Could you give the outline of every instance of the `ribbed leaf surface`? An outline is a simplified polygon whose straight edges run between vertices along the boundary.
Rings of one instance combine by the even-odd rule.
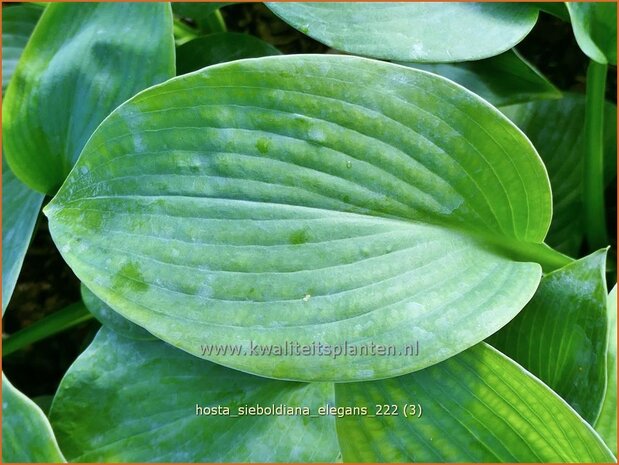
[[[499,350],[513,359],[543,381],[571,405],[585,419],[592,425],[598,417],[604,396],[606,383],[607,295],[605,279],[606,251],[601,250],[544,276],[534,297],[520,313],[504,328],[487,340]]]
[[[615,462],[614,457],[593,429],[558,396],[536,378],[512,361],[486,344],[482,343],[444,362],[417,373],[382,381],[336,385],[336,400],[338,405],[366,406],[369,412],[376,412],[376,404],[398,405],[399,416],[348,416],[337,420],[338,436],[345,462],[470,462],[523,463],[552,462]],[[402,410],[405,404],[421,405],[422,417],[412,415],[404,416]]]
[[[124,337],[137,340],[151,340],[156,338],[141,327],[132,322],[113,310],[97,297],[83,284],[81,286],[81,293],[82,299],[86,307],[102,325],[107,327]]]
[[[475,344],[506,324],[532,296],[540,278],[539,261],[551,268],[566,261],[542,244],[550,218],[550,194],[546,172],[529,141],[498,111],[474,95],[437,76],[400,66],[350,56],[287,56],[233,62],[186,75],[147,90],[117,109],[93,135],[66,184],[46,210],[55,242],[71,267],[93,292],[114,309],[161,339],[201,357],[204,344],[242,345],[242,355],[212,354],[207,358],[245,371],[278,378],[308,380],[349,380],[379,378],[409,372],[436,363]],[[274,357],[250,352],[251,346],[282,347],[288,344],[377,344],[397,346],[392,357],[361,356],[336,358],[315,354]],[[418,342],[422,349],[417,357],[400,353],[401,346]]]
[[[553,198],[553,218],[546,242],[564,253],[578,257],[584,236],[582,193],[582,181],[583,177],[585,97],[579,94],[566,94],[563,99],[548,101],[536,101],[525,104],[503,107],[502,111],[525,132],[539,152],[547,169],[551,181]],[[604,160],[605,184],[609,184],[616,176],[617,130],[616,106],[607,102],[605,107],[604,122]]]

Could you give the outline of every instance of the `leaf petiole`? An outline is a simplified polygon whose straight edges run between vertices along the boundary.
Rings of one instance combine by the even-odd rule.
[[[15,333],[2,342],[2,357],[7,356],[29,345],[59,333],[94,318],[92,314],[88,311],[83,302],[79,301],[70,305]]]
[[[173,30],[176,46],[181,45],[189,41],[198,37],[198,35],[194,29],[187,25],[181,20],[175,17],[173,23]]]
[[[591,60],[588,68],[587,76],[585,120],[585,146],[583,198],[584,202],[584,213],[586,236],[589,248],[593,250],[606,246],[608,242],[605,217],[604,190],[603,141],[603,127],[607,65]]]
[[[215,10],[212,14],[207,16],[204,20],[203,28],[207,30],[209,33],[226,32],[227,28],[224,20],[220,10]]]

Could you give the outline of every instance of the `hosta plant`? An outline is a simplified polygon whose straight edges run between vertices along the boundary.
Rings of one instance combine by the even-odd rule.
[[[80,285],[80,300],[15,332],[4,330],[3,356],[9,361],[34,343],[85,322],[100,329],[84,341],[84,349],[56,385],[51,403],[29,398],[3,373],[3,462],[616,462],[616,240],[616,106],[605,80],[616,64],[616,4],[446,3],[273,3],[261,5],[159,3],[25,3],[3,8],[3,315],[19,311],[8,305],[33,236],[48,233]],[[557,88],[518,47],[539,22],[572,31],[588,69],[582,88]],[[289,53],[270,32],[282,30],[323,53]],[[257,20],[261,37],[244,33],[233,18],[241,12]]]

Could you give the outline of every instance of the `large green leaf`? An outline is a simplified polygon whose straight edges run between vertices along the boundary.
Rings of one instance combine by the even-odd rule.
[[[65,462],[56,442],[52,429],[45,415],[37,405],[14,387],[2,373],[2,463],[42,462],[46,463]]]
[[[17,177],[33,189],[47,193],[54,193],[65,179],[87,140],[98,125],[115,107],[139,91],[174,75],[174,48],[170,5],[165,3],[53,3],[46,8],[24,51],[17,67],[3,107],[3,142],[8,162]]]
[[[525,133],[531,140],[543,159],[549,174],[553,193],[553,219],[546,241],[550,245],[567,254],[578,256],[584,235],[582,191],[584,148],[584,127],[585,99],[583,94],[566,94],[563,99],[552,101],[538,101],[506,107],[502,109]],[[616,176],[616,153],[617,147],[616,132],[616,106],[610,103],[606,103],[604,138],[606,184]]]
[[[25,46],[44,8],[37,5],[22,4],[8,8],[3,8],[2,13],[2,92],[4,92],[10,81]]]
[[[544,382],[564,399],[590,424],[594,424],[600,412],[606,385],[606,343],[607,333],[606,284],[605,280],[606,250],[601,250],[545,276],[532,300],[506,327],[487,340],[502,352],[516,361]]]
[[[302,384],[264,379],[221,367],[188,355],[160,341],[141,342],[127,339],[104,327],[90,346],[71,367],[61,383],[53,403],[50,417],[63,450],[70,460],[84,462],[333,462],[339,453],[333,417],[301,415],[242,415],[240,409],[259,406],[263,408],[275,406],[307,407],[314,415],[320,406],[333,403],[333,386],[329,384]],[[221,408],[220,415],[197,415],[198,408]],[[227,416],[223,408],[229,408]]]
[[[531,30],[537,20],[538,8],[527,4],[491,3],[381,3],[349,2],[342,3],[296,2],[266,3],[272,11],[295,28],[317,40],[336,49],[355,54],[391,60],[423,62],[453,62],[482,59],[505,52],[521,41]]]
[[[144,329],[114,311],[95,295],[82,283],[81,290],[82,299],[87,308],[101,324],[110,328],[119,334],[127,338],[138,340],[151,340],[155,338]]]
[[[44,196],[30,189],[19,181],[8,167],[3,156],[2,165],[2,313],[3,316],[16,284],[28,246],[29,246]]]
[[[617,64],[617,2],[566,2],[567,7],[576,39],[583,52],[592,59],[603,64],[608,63]]]
[[[251,35],[228,32],[224,32],[197,38],[185,43],[178,47],[176,55],[177,71],[178,76],[211,65],[246,58],[255,58],[264,56],[279,55],[280,51],[271,45]]]
[[[496,109],[465,89],[435,75],[401,66],[354,57],[306,55],[243,60],[210,67],[146,90],[117,109],[95,132],[65,185],[46,209],[53,238],[64,257],[83,282],[109,306],[158,337],[189,352],[241,370],[272,377],[303,380],[347,380],[381,378],[409,372],[439,362],[484,339],[510,321],[532,296],[541,276],[538,260],[551,269],[567,261],[542,244],[551,216],[547,173],[529,141]],[[378,357],[369,352],[341,357],[295,353],[257,356],[254,345],[278,352],[286,345],[345,344],[359,348],[359,344],[395,345],[395,356]],[[211,344],[242,345],[241,355],[203,352]],[[419,342],[420,355],[411,356],[407,346]]]
[[[338,406],[365,407],[371,415],[377,411],[376,404],[398,406],[398,416],[347,416],[337,419],[338,436],[345,462],[498,462],[615,462],[614,457],[593,429],[557,395],[541,382],[514,362],[487,345],[482,343],[442,363],[413,374],[382,381],[336,385],[336,401]],[[406,418],[403,411],[405,405],[409,405]],[[410,405],[415,405],[415,416]]]
[[[610,293],[608,297],[608,338],[607,361],[607,376],[606,391],[601,412],[595,424],[595,428],[615,455],[617,454],[617,285],[615,285]]]
[[[507,105],[525,102],[532,100],[554,98],[560,98],[562,93],[514,50],[511,50],[500,55],[484,60],[451,64],[423,64],[403,63],[409,66],[444,76],[466,87],[495,105]]]

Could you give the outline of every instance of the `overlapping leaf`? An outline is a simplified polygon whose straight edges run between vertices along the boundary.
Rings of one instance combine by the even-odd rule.
[[[615,458],[592,428],[557,395],[537,379],[512,361],[486,344],[482,343],[446,361],[416,373],[383,381],[335,385],[337,406],[352,406],[365,407],[372,413],[376,411],[376,404],[398,405],[398,416],[348,416],[337,420],[338,437],[345,462],[494,462],[498,463],[577,462],[614,462]],[[415,404],[417,414],[421,405],[422,417],[410,414],[405,418],[402,409],[407,405]]]
[[[2,312],[3,316],[13,292],[26,252],[32,236],[43,199],[43,195],[33,191],[18,180],[7,165],[3,155],[2,160],[2,275]],[[13,74],[15,67],[33,29],[43,9],[38,6],[26,4],[4,9],[2,17],[2,52],[2,91],[4,92]]]
[[[255,58],[265,56],[280,55],[279,50],[267,43],[251,35],[228,32],[223,32],[197,38],[185,43],[178,47],[176,54],[177,74],[181,75],[207,66],[245,58]]]
[[[381,378],[413,371],[445,359],[482,340],[511,320],[531,297],[540,280],[540,262],[550,270],[566,261],[542,244],[550,218],[550,194],[546,172],[528,139],[487,102],[442,78],[405,67],[354,57],[307,55],[246,60],[210,67],[145,91],[117,109],[93,135],[66,184],[46,209],[54,241],[79,278],[112,308],[160,338],[195,355],[204,356],[203,345],[241,346],[240,355],[223,352],[207,354],[208,359],[245,371],[278,378],[305,380],[347,380]],[[360,346],[368,344],[395,346],[395,356],[377,357],[368,351],[358,356],[332,357],[317,350],[305,356],[285,348],[289,342],[301,347],[315,344]],[[420,355],[408,356],[401,346],[419,341]],[[268,355],[275,346],[281,356]]]
[[[46,8],[29,42],[15,71],[14,80],[3,106],[3,143],[9,164],[19,179],[35,190],[53,194],[65,179],[87,140],[98,125],[115,107],[140,90],[174,76],[174,48],[172,32],[172,18],[169,3],[96,3],[53,3]]]
[[[595,424],[595,428],[615,455],[617,454],[617,285],[615,285],[610,293],[608,297],[608,329],[607,370],[606,391],[601,412]]]
[[[347,2],[343,3],[323,2],[278,2],[266,4],[272,11],[292,26],[315,39],[336,49],[355,54],[391,60],[422,62],[453,62],[482,59],[505,52],[521,41],[531,30],[537,19],[538,9],[528,4],[492,3],[465,3]]]
[[[582,193],[584,149],[584,131],[585,97],[579,94],[566,94],[563,99],[552,101],[537,101],[526,104],[505,107],[501,110],[520,127],[531,140],[539,152],[548,171],[552,187],[553,197],[553,218],[546,242],[566,254],[578,256],[584,235]],[[617,148],[616,129],[616,106],[607,102],[604,117],[604,143],[605,183],[609,184],[616,175],[616,152]]]
[[[592,59],[603,64],[617,64],[617,4],[613,2],[566,2],[567,7],[576,39],[583,52]]]
[[[44,463],[65,462],[64,458],[59,449],[49,422],[39,407],[15,388],[2,373],[2,463],[11,463],[44,462]]]
[[[559,90],[553,85],[514,50],[512,50],[485,60],[450,64],[403,64],[444,76],[462,85],[497,106],[508,105],[540,99],[552,99],[561,97]]]
[[[4,92],[10,81],[25,46],[44,8],[37,5],[22,4],[12,7],[3,9],[2,14],[2,92]]]
[[[584,419],[593,425],[599,414],[606,387],[607,294],[605,280],[606,250],[601,250],[545,276],[531,302],[504,328],[489,339],[490,343],[538,377],[570,404]]]
[[[29,246],[44,196],[30,189],[18,180],[6,164],[3,156],[2,167],[2,313],[3,316],[16,284],[28,246]]]
[[[239,415],[239,408],[258,405],[264,408],[281,405],[310,408],[315,413],[320,405],[333,404],[333,386],[329,384],[304,384],[269,380],[230,370],[186,354],[160,341],[145,342],[127,339],[104,327],[90,346],[71,367],[61,383],[53,404],[50,416],[63,451],[71,461],[86,462],[334,462],[339,452],[333,417],[325,416],[312,417],[301,415]],[[219,415],[196,415],[197,408],[222,408]],[[230,409],[229,416],[224,415],[224,407]]]
[[[87,308],[102,325],[106,326],[126,338],[138,340],[151,340],[155,338],[143,328],[135,324],[123,317],[108,306],[95,295],[85,286],[81,284],[81,293],[83,301]]]

